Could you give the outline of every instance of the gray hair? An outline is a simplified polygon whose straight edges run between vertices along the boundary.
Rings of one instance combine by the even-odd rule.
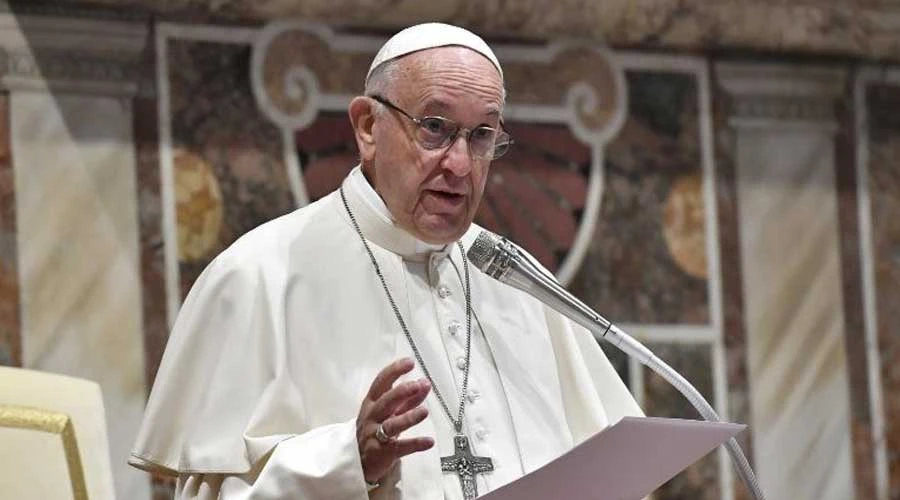
[[[387,61],[374,69],[367,79],[364,92],[366,96],[378,95],[383,97],[387,97],[388,91],[396,80],[399,67],[397,58],[393,60]],[[385,106],[379,103],[376,112],[380,114],[385,111]]]

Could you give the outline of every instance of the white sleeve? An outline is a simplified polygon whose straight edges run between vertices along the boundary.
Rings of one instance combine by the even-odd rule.
[[[590,332],[547,307],[546,317],[559,373],[563,402],[570,431],[575,443],[579,443],[606,427],[614,424],[625,416],[643,416],[643,412]]]
[[[236,475],[210,474],[183,474],[178,477],[175,498],[179,500],[264,500],[287,499],[310,500],[364,500],[368,499],[356,437],[355,419],[348,422],[320,427],[280,442],[267,458],[246,474]]]

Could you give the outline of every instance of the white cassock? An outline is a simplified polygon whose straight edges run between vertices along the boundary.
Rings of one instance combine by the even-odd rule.
[[[350,500],[377,499],[462,499],[458,476],[441,472],[440,457],[453,454],[454,427],[432,393],[425,399],[430,416],[402,436],[432,436],[436,444],[432,449],[404,457],[372,493],[366,491],[355,432],[355,421],[362,400],[376,374],[393,360],[414,356],[337,191],[308,206],[251,230],[216,258],[199,277],[183,305],[158,372],[131,461],[134,466],[178,475],[177,496],[183,498]],[[591,335],[528,295],[493,280],[470,265],[473,316],[470,381],[463,429],[475,454],[492,458],[495,471],[476,477],[481,495],[544,465],[594,433],[628,415],[641,415],[640,409]],[[385,276],[386,282],[437,386],[455,415],[465,367],[465,294],[461,278],[464,258],[455,244],[435,251],[392,223],[384,206],[357,167],[343,183],[348,202]],[[473,225],[461,240],[468,248],[481,229]],[[403,381],[424,377],[419,365]]]

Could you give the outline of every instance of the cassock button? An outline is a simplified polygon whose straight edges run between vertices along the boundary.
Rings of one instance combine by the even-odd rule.
[[[481,396],[480,392],[476,389],[470,389],[469,392],[468,396],[467,396],[470,403],[474,403],[475,401],[481,397]]]
[[[450,335],[454,335],[458,334],[462,326],[460,322],[456,320],[453,320],[449,323],[448,328],[448,332]]]
[[[457,366],[460,370],[464,370],[466,367],[466,361],[465,357],[458,357],[457,360]]]
[[[440,298],[444,299],[448,298],[451,294],[450,288],[445,285],[441,285],[438,289],[438,294]]]

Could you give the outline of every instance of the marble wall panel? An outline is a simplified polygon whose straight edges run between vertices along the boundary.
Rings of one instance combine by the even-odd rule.
[[[149,499],[147,475],[128,466],[126,462],[143,413],[146,394],[141,309],[136,183],[130,101],[115,98],[20,92],[11,94],[12,148],[14,152],[22,310],[22,354],[24,367],[86,378],[98,382],[103,392],[115,488],[118,498]]]
[[[305,188],[310,202],[316,201],[339,187],[344,178],[360,161],[353,131],[346,112],[320,112],[313,124],[295,133],[295,140],[299,162],[303,175]]]
[[[493,162],[476,222],[492,231],[505,235],[524,247],[551,271],[557,271],[568,253],[572,250],[576,235],[586,209],[591,152],[589,147],[577,140],[566,125],[555,125],[509,122],[506,127],[516,143],[506,155]]]
[[[654,500],[717,500],[721,498],[718,457],[714,451],[689,467],[659,488],[653,495]],[[711,345],[659,344],[652,344],[647,346],[680,373],[709,401],[713,401],[713,375]],[[661,377],[644,367],[645,377],[645,398],[644,409],[647,414],[656,417],[703,419],[686,398]]]
[[[627,73],[630,107],[627,121],[619,134],[607,147],[602,209],[587,255],[570,287],[576,294],[607,317],[616,322],[669,324],[708,324],[710,320],[707,292],[705,233],[698,110],[697,85],[695,77],[683,74],[644,71]]]
[[[720,273],[722,292],[722,338],[724,346],[727,390],[728,417],[731,421],[751,424],[750,389],[747,360],[747,343],[744,319],[744,302],[742,280],[737,191],[737,174],[735,162],[736,138],[734,132],[728,125],[730,103],[728,95],[714,82],[713,107],[713,119],[715,134],[716,191],[720,257]],[[736,438],[752,466],[753,462],[752,436],[756,426],[752,425]],[[735,488],[736,498],[745,499],[746,489],[741,485]]]
[[[886,438],[888,460],[890,499],[900,498],[900,306],[900,224],[900,168],[897,163],[900,153],[900,120],[896,111],[900,108],[900,85],[884,85],[870,85],[867,94],[867,106],[869,113],[869,189],[871,207],[878,343],[881,360],[882,391],[885,410]]]
[[[168,53],[169,67],[179,69],[169,73],[173,156],[177,213],[178,239],[182,294],[186,294],[192,283],[213,257],[241,235],[260,224],[296,208],[284,164],[280,131],[258,109],[250,88],[250,46],[171,39]]]
[[[9,94],[2,94],[0,98],[0,365],[13,366],[21,366],[21,332],[17,240],[16,229],[16,202],[14,173],[11,155],[9,121]]]
[[[835,167],[838,202],[838,219],[840,230],[840,256],[841,278],[843,285],[843,308],[845,323],[845,343],[850,393],[851,431],[854,480],[858,499],[877,498],[875,470],[875,447],[872,424],[869,371],[870,365],[868,358],[863,302],[860,243],[857,173],[857,135],[854,111],[850,97],[840,101],[837,109],[839,128],[835,143]]]
[[[134,103],[134,141],[137,175],[140,241],[140,255],[143,307],[143,324],[147,388],[152,386],[168,337],[165,289],[160,175],[157,100],[153,98],[135,98]]]
[[[846,358],[836,196],[832,137],[827,128],[748,128],[739,130],[737,153],[741,253],[752,404],[753,444],[756,468],[763,490],[773,498],[820,499],[846,500],[854,497],[850,428],[849,389]]]

